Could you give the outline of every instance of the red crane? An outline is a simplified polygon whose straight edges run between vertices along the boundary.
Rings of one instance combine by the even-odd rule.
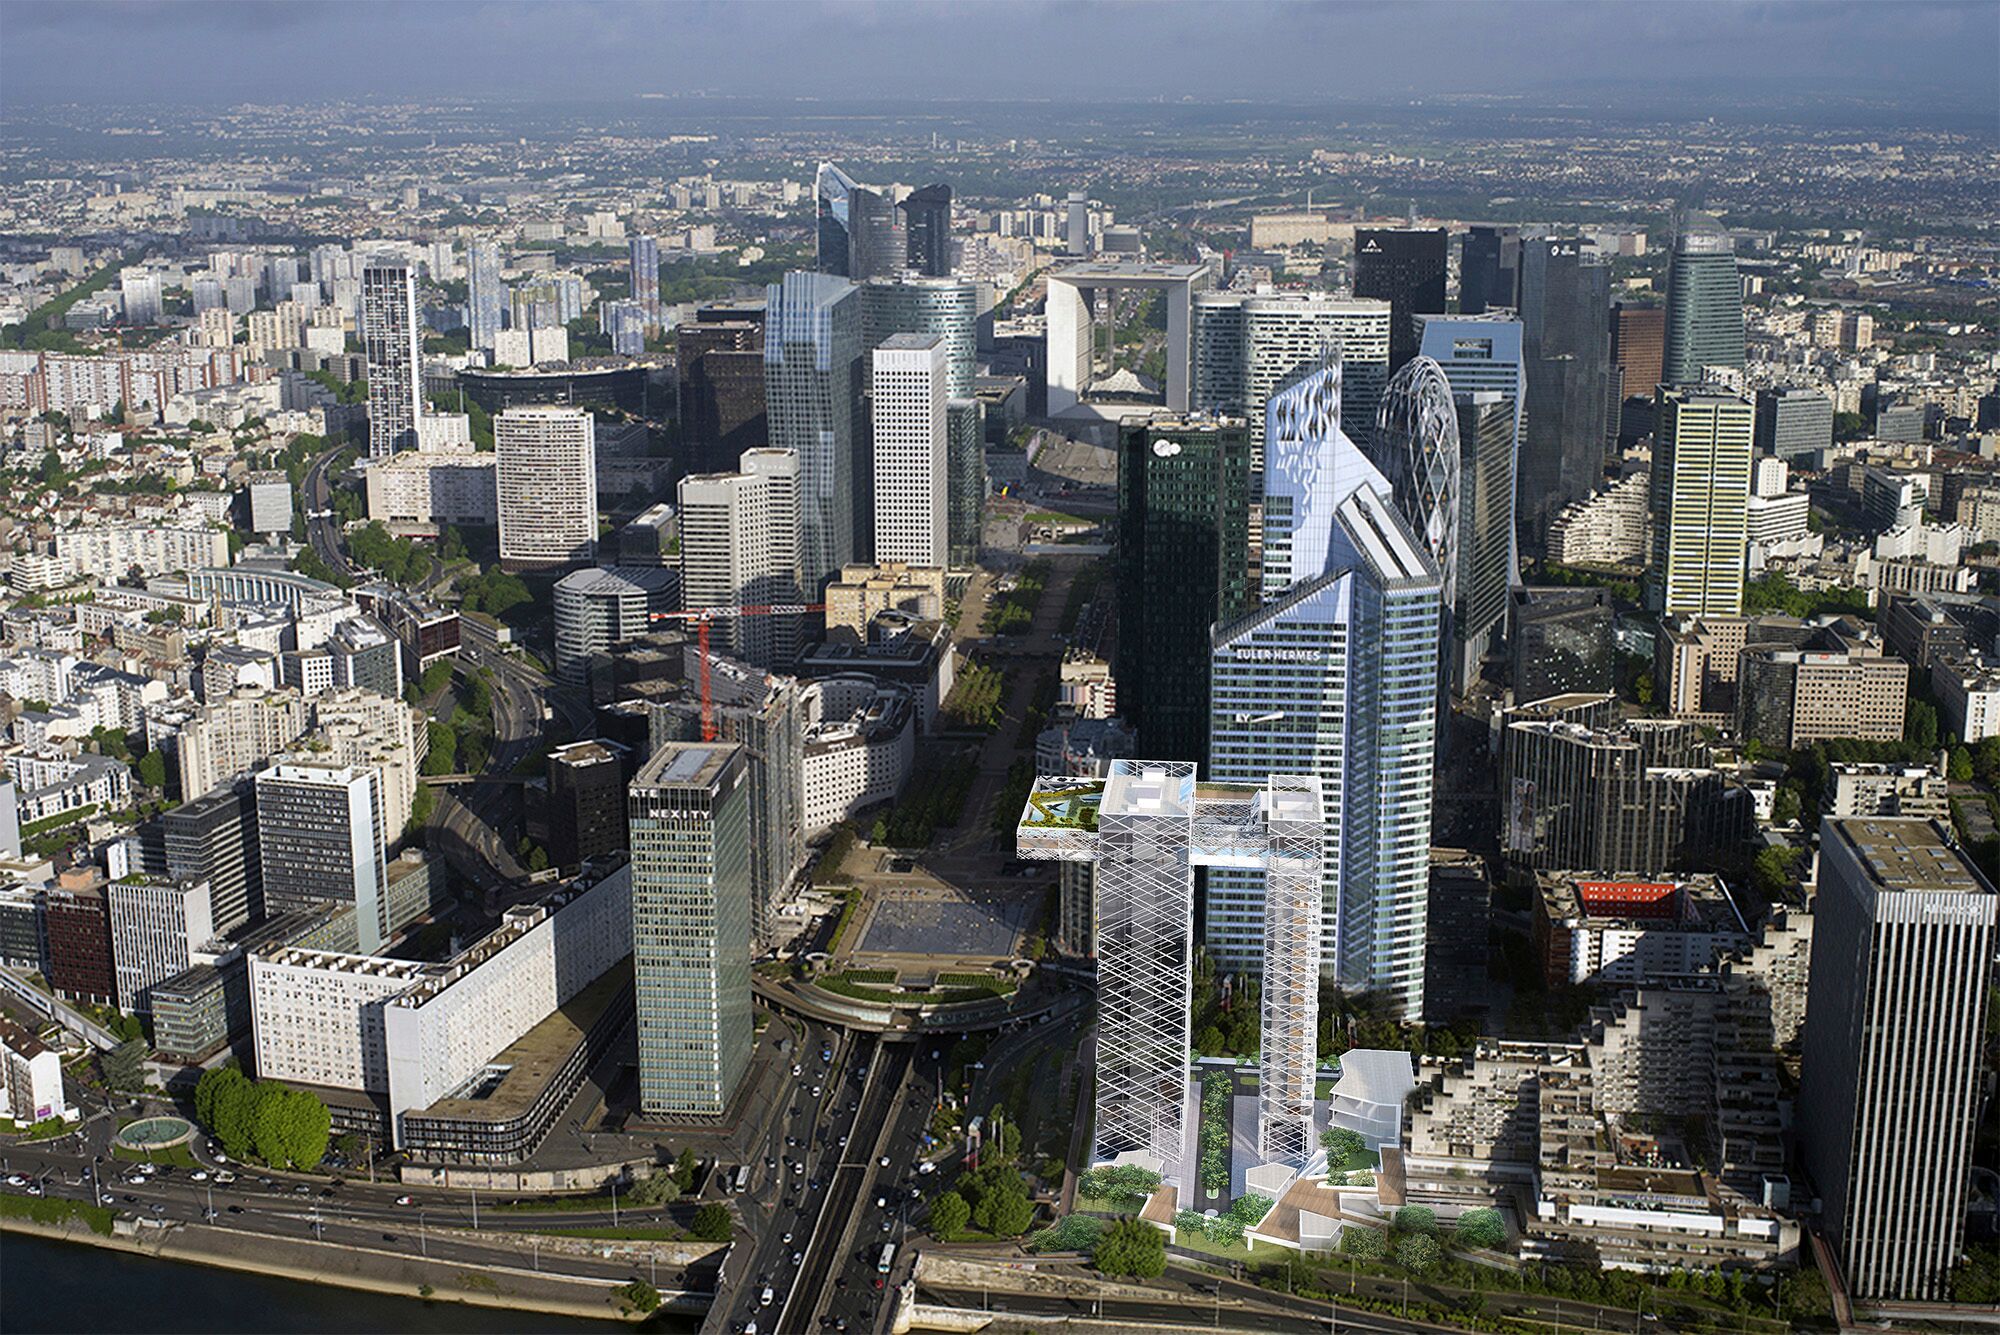
[[[801,615],[826,611],[826,604],[776,604],[770,605],[718,606],[686,611],[649,613],[649,620],[690,621],[696,623],[699,655],[699,685],[701,701],[701,731],[703,741],[714,741],[718,736],[711,686],[710,659],[710,622],[716,619],[771,615]]]

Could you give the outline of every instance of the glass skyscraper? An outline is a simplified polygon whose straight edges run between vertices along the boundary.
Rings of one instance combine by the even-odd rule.
[[[1675,385],[1700,382],[1705,366],[1743,367],[1745,360],[1745,340],[1741,290],[1731,237],[1712,219],[1691,214],[1675,239],[1669,267],[1663,383]]]
[[[1209,634],[1215,622],[1234,619],[1254,603],[1249,585],[1250,446],[1247,427],[1239,418],[1163,417],[1127,424],[1121,429],[1119,449],[1119,540],[1116,554],[1119,612],[1116,676],[1121,710],[1134,722],[1143,754],[1163,760],[1200,761],[1207,742]]]
[[[1481,314],[1493,307],[1512,308],[1516,300],[1515,290],[1518,273],[1520,242],[1518,228],[1474,225],[1462,237],[1460,277],[1460,312],[1469,315]]]
[[[659,327],[661,320],[659,293],[659,258],[657,240],[653,236],[641,234],[630,237],[628,248],[628,257],[632,300],[639,302],[645,308],[648,332]]]
[[[1320,971],[1349,989],[1383,991],[1398,1015],[1414,1020],[1422,1014],[1442,579],[1439,569],[1395,507],[1390,483],[1340,427],[1340,367],[1333,360],[1271,398],[1266,429],[1264,588],[1272,602],[1214,631],[1209,772],[1220,782],[1260,782],[1271,774],[1310,774],[1319,778],[1326,829]],[[1265,940],[1261,886],[1253,875],[1217,867],[1211,874],[1204,937],[1223,966],[1259,968]]]
[[[907,237],[907,265],[919,275],[943,277],[951,273],[950,227],[952,192],[949,184],[935,183],[914,191],[896,207],[904,214]]]
[[[634,966],[638,1030],[640,1105],[648,1116],[717,1117],[725,1112],[747,1068],[754,1039],[751,1010],[752,896],[750,861],[750,791],[743,751],[734,743],[668,743],[642,767],[629,788]]]
[[[1481,663],[1493,649],[1506,614],[1514,533],[1514,405],[1509,398],[1493,391],[1470,391],[1453,395],[1460,447],[1459,513],[1454,594],[1450,604],[1452,649],[1449,665],[1453,689],[1464,693],[1479,673]]]
[[[1342,426],[1352,439],[1367,439],[1373,429],[1376,406],[1390,375],[1391,307],[1387,301],[1337,298],[1326,294],[1204,292],[1194,297],[1191,404],[1195,411],[1244,417],[1249,424],[1254,466],[1261,468],[1267,401],[1274,391],[1317,364],[1325,348],[1338,349],[1343,366]]]
[[[1520,283],[1526,404],[1519,463],[1521,503],[1517,518],[1525,548],[1542,551],[1551,522],[1565,504],[1588,497],[1603,482],[1606,419],[1609,403],[1609,265],[1585,254],[1576,238],[1539,238],[1522,242]]]
[[[1504,563],[1499,576],[1502,588],[1520,582],[1516,522],[1519,503],[1518,444],[1524,416],[1523,332],[1521,322],[1512,315],[1430,316],[1423,319],[1422,355],[1438,363],[1458,402],[1463,394],[1496,395],[1507,404],[1505,441],[1492,440],[1487,433],[1499,428],[1485,426],[1476,438],[1469,437],[1461,408],[1461,449],[1470,450],[1484,443],[1483,464],[1468,461],[1461,468],[1461,552],[1491,552],[1491,535],[1481,525],[1495,521],[1505,508]],[[1470,645],[1479,625],[1493,626],[1467,606],[1458,623],[1465,628],[1462,644]],[[1460,572],[1470,583],[1460,588],[1461,600],[1474,588],[1485,590],[1490,586],[1466,572],[1462,563]],[[1505,497],[1496,497],[1481,484],[1504,476]],[[1481,596],[1482,613],[1502,614],[1505,604]]]
[[[1395,371],[1417,354],[1420,334],[1418,315],[1445,312],[1448,233],[1444,230],[1356,229],[1353,293],[1356,298],[1374,298],[1389,301],[1392,311],[1389,369]]]
[[[886,193],[857,183],[836,165],[824,162],[819,165],[815,183],[817,222],[817,267],[820,272],[845,277],[857,282],[873,276],[894,274],[904,267],[907,243],[894,206]]]
[[[767,434],[770,446],[797,455],[800,475],[800,567],[803,590],[810,600],[854,557],[856,537],[854,506],[861,444],[856,419],[864,371],[861,306],[855,287],[844,279],[824,273],[791,273],[767,288],[764,337]]]

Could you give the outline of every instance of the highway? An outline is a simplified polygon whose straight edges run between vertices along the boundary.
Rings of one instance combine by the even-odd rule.
[[[167,1222],[212,1224],[252,1235],[324,1242],[474,1264],[533,1270],[621,1282],[633,1277],[633,1262],[542,1252],[532,1239],[526,1251],[512,1234],[604,1225],[610,1221],[600,1212],[514,1212],[498,1208],[506,1197],[486,1195],[477,1208],[477,1230],[497,1235],[491,1245],[458,1235],[475,1227],[473,1193],[351,1180],[330,1187],[326,1181],[241,1168],[234,1183],[194,1182],[188,1169],[163,1169],[149,1179],[109,1153],[110,1118],[100,1113],[78,1134],[59,1141],[10,1145],[0,1159],[0,1170],[36,1180],[48,1196],[80,1200]],[[664,1291],[709,1290],[711,1266],[696,1272],[649,1271],[648,1278]],[[692,1200],[661,1210],[628,1212],[628,1223],[687,1223],[698,1203]],[[0,1191],[21,1195],[25,1188],[0,1184]]]
[[[1156,1327],[1295,1332],[1299,1335],[1323,1335],[1330,1330],[1366,1335],[1416,1335],[1456,1328],[1342,1308],[1337,1317],[1280,1312],[1267,1308],[1246,1309],[1224,1299],[1196,1294],[1175,1297],[1163,1294],[1161,1300],[1117,1299],[1084,1299],[923,1286],[918,1299],[925,1304],[1030,1317],[1097,1317],[1136,1325],[1150,1323]]]

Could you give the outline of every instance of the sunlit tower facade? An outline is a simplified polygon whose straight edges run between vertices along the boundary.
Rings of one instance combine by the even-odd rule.
[[[1320,940],[1320,972],[1350,989],[1382,992],[1398,1014],[1414,1019],[1422,1014],[1442,586],[1440,568],[1396,507],[1390,483],[1339,426],[1340,368],[1332,360],[1272,398],[1266,431],[1264,605],[1213,632],[1209,764],[1218,781],[1248,782],[1276,773],[1310,774],[1318,780],[1327,832]],[[1265,970],[1266,904],[1256,881],[1221,868],[1210,876],[1203,938],[1220,965]]]

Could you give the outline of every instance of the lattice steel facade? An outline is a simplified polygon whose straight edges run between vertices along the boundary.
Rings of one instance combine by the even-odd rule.
[[[1281,957],[1266,982],[1259,1145],[1266,1158],[1301,1156],[1310,1145],[1317,1021],[1320,825],[1317,779],[1273,776],[1265,785],[1197,785],[1192,762],[1117,760],[1104,780],[1038,777],[1017,830],[1017,851],[1022,858],[1095,863],[1099,1017],[1093,1162],[1136,1153],[1158,1162],[1168,1181],[1178,1183],[1186,1145],[1189,1068],[1194,865],[1265,870],[1278,911],[1269,915]]]

